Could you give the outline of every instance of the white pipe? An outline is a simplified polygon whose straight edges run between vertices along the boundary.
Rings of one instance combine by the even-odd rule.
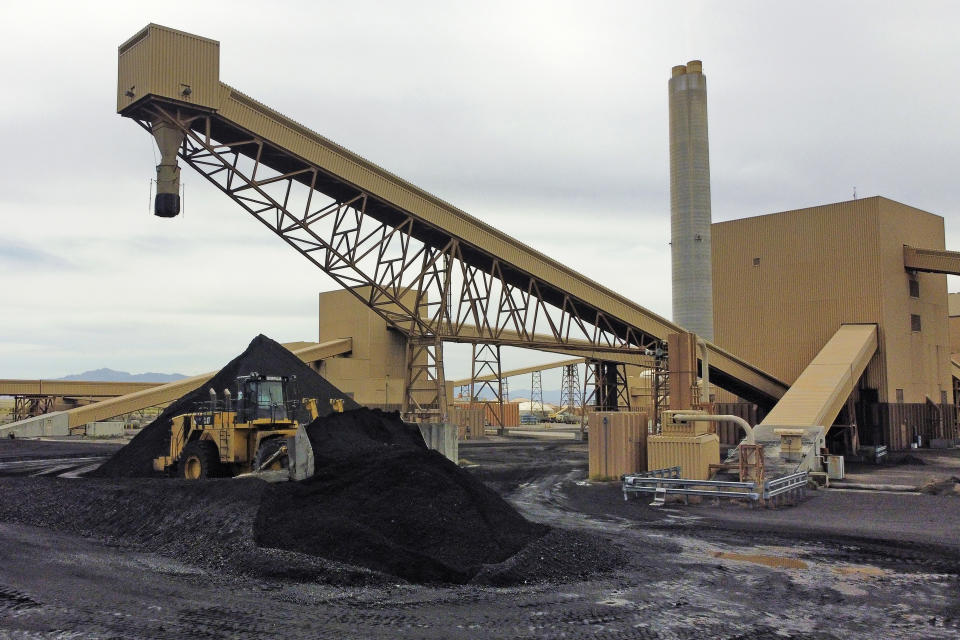
[[[753,428],[743,419],[738,416],[730,415],[682,414],[674,414],[673,420],[680,422],[705,421],[710,422],[722,422],[731,421],[743,428],[746,434],[745,442],[749,444],[753,443]]]

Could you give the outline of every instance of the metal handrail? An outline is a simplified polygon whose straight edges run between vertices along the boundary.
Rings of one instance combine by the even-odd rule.
[[[764,485],[763,497],[765,500],[788,492],[800,489],[806,486],[809,474],[808,471],[804,471],[765,481]]]
[[[807,471],[799,472],[765,481],[760,488],[755,481],[746,482],[690,479],[679,477],[680,467],[671,467],[647,472],[622,476],[622,489],[625,500],[629,500],[629,493],[655,493],[659,495],[675,495],[748,499],[755,502],[761,499],[765,501],[790,492],[804,491],[809,475]]]
[[[752,482],[724,481],[701,480],[685,478],[643,478],[629,477],[625,479],[625,483],[629,486],[712,486],[726,488],[733,488],[756,489],[756,483]]]

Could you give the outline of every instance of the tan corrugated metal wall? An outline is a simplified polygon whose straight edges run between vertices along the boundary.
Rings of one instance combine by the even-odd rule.
[[[452,423],[458,427],[458,438],[461,440],[472,440],[484,437],[485,433],[484,418],[485,413],[483,408],[472,408],[465,406],[455,406],[450,412],[450,419]]]
[[[714,224],[712,228],[716,343],[791,384],[843,323],[876,323],[880,325],[880,349],[865,373],[867,385],[878,389],[880,402],[894,401],[896,389],[904,389],[906,401],[922,402],[927,395],[939,401],[939,390],[949,390],[947,310],[945,275],[919,273],[920,298],[910,298],[908,276],[903,264],[902,244],[928,248],[944,248],[943,218],[881,197],[875,197]],[[910,331],[910,313],[921,315],[924,329],[918,333]]]
[[[646,471],[646,449],[648,430],[648,415],[644,412],[595,412],[588,415],[589,437],[588,474],[591,479],[616,479],[625,474]]]

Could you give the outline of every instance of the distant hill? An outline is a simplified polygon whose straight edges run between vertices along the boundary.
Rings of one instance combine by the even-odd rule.
[[[170,374],[149,372],[140,374],[131,374],[127,372],[113,370],[108,368],[103,368],[95,370],[88,371],[78,374],[69,375],[58,379],[68,381],[86,381],[109,382],[146,382],[167,383],[188,377],[181,374]]]

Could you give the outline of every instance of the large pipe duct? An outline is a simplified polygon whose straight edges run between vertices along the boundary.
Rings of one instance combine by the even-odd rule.
[[[157,189],[155,199],[155,215],[160,217],[169,218],[177,216],[180,212],[180,168],[177,162],[177,154],[184,140],[184,133],[167,122],[161,120],[157,120],[152,123],[152,131],[161,155],[160,163],[157,167]]]
[[[668,83],[669,99],[672,286],[672,315],[675,323],[709,341],[713,340],[712,279],[711,248],[711,205],[707,116],[706,79],[702,72],[702,63],[696,60],[684,65],[674,66]]]

